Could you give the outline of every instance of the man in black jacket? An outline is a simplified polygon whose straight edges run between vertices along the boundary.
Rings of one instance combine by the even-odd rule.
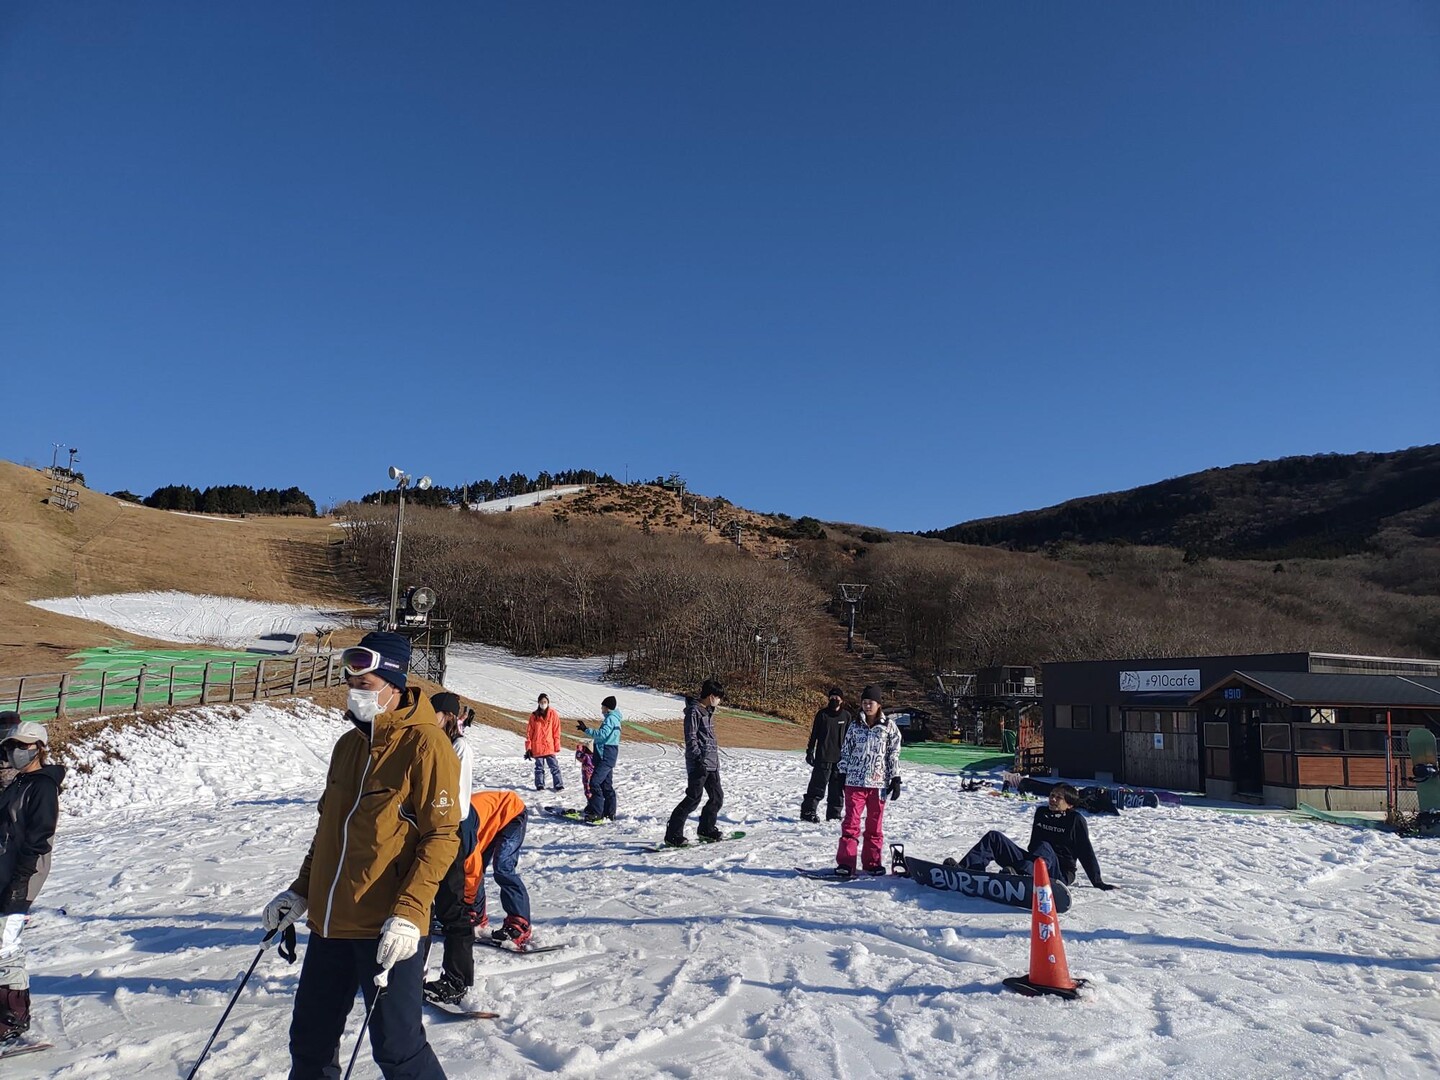
[[[853,714],[844,704],[843,695],[838,687],[832,687],[828,693],[828,704],[816,713],[806,752],[806,762],[813,769],[801,808],[801,821],[818,822],[817,809],[821,793],[827,794],[827,820],[836,820],[842,817],[844,777],[838,770],[841,749],[848,726],[853,720]]]
[[[718,814],[723,805],[723,790],[720,783],[718,746],[714,729],[714,712],[724,695],[722,687],[715,680],[705,680],[697,698],[687,698],[684,716],[684,729],[687,784],[685,795],[673,811],[668,823],[663,843],[673,847],[686,846],[685,825],[688,816],[700,803],[702,792],[707,798],[701,811],[697,834],[701,841],[717,841],[723,837],[717,826]]]
[[[975,872],[985,872],[993,861],[1005,872],[1031,875],[1036,860],[1045,862],[1052,880],[1059,880],[1068,886],[1076,880],[1077,862],[1085,871],[1092,885],[1101,890],[1114,889],[1113,885],[1103,882],[1099,865],[1090,841],[1086,821],[1075,809],[1080,797],[1076,789],[1068,783],[1058,783],[1049,791],[1047,806],[1036,810],[1028,847],[1022,849],[1001,832],[991,830],[959,861],[959,867]]]

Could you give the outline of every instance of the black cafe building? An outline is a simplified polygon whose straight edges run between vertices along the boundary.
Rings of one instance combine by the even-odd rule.
[[[1157,787],[1294,808],[1300,802],[1335,810],[1374,810],[1386,808],[1386,726],[1402,754],[1409,728],[1426,725],[1440,733],[1440,661],[1318,653],[1269,654],[1045,663],[1043,667],[1044,754],[1047,771],[1063,776],[1140,787]],[[1408,757],[1399,763],[1408,776]]]

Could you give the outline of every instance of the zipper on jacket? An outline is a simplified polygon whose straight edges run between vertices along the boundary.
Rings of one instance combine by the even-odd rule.
[[[335,873],[326,901],[326,915],[321,937],[328,937],[328,930],[333,911],[333,899],[343,868],[348,846],[348,827],[364,795],[364,785],[367,778],[371,759],[368,747],[367,750],[366,763],[357,787],[357,797],[342,826],[342,843]]]

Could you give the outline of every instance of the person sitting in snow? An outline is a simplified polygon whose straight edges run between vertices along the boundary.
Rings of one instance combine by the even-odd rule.
[[[30,1023],[30,990],[21,936],[29,910],[49,872],[65,767],[47,762],[48,734],[43,724],[21,721],[17,712],[0,713],[0,755],[15,774],[13,781],[0,793],[0,1047],[20,1040]]]
[[[1045,862],[1050,878],[1071,886],[1076,879],[1077,862],[1083,868],[1093,887],[1107,891],[1116,887],[1103,881],[1099,865],[1090,840],[1086,820],[1075,809],[1079,801],[1079,792],[1069,783],[1060,783],[1049,789],[1047,806],[1036,809],[1028,848],[1021,848],[1002,832],[991,830],[960,860],[947,859],[945,864],[974,872],[985,872],[993,861],[1003,872],[1031,876],[1036,860]]]

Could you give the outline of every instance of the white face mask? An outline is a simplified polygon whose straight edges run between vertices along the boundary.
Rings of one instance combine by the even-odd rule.
[[[380,691],[350,688],[347,697],[347,708],[351,715],[363,723],[370,723],[386,709],[380,704]]]
[[[15,745],[8,749],[6,757],[11,768],[17,771],[23,770],[29,766],[39,754],[33,746]]]

